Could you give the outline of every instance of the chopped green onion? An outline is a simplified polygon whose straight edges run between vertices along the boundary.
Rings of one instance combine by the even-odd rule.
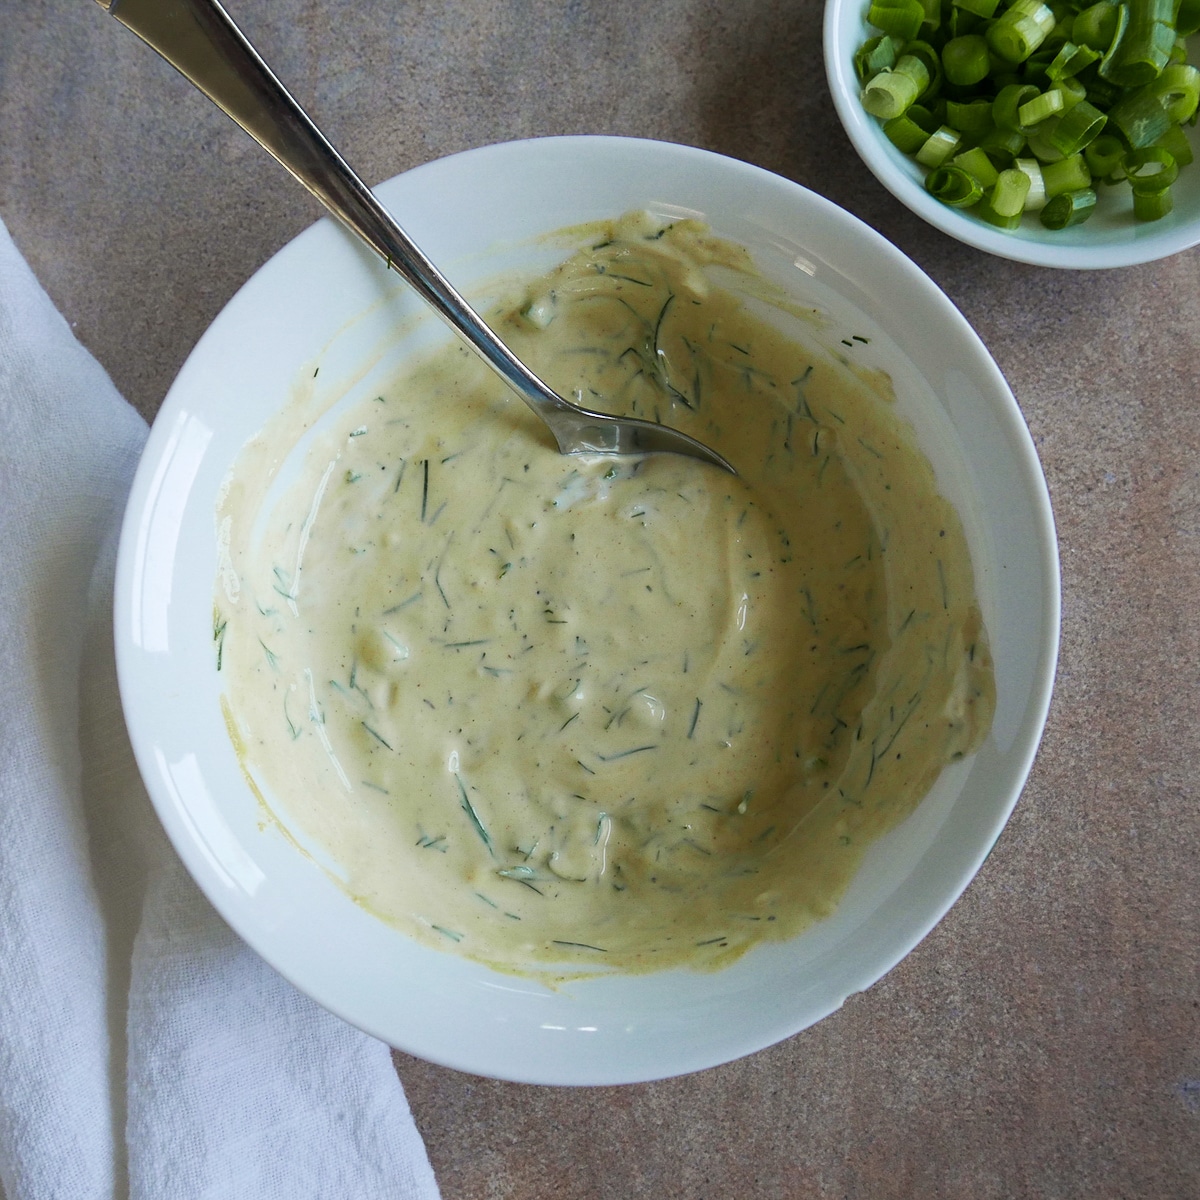
[[[944,73],[940,53],[927,41],[915,40],[907,43],[904,48],[904,55],[901,61],[910,56],[920,62],[929,77],[920,98],[929,102],[940,93],[944,77]],[[899,62],[896,69],[902,69]]]
[[[1200,0],[1181,0],[1175,22],[1175,30],[1177,35],[1182,38],[1188,38],[1200,30]]]
[[[1133,151],[1126,155],[1123,165],[1134,194],[1150,195],[1168,189],[1178,176],[1178,167],[1173,156],[1163,148],[1154,146]]]
[[[956,155],[952,161],[954,165],[966,171],[979,181],[983,189],[991,188],[997,181],[999,173],[984,150],[979,147],[975,147],[970,150]]]
[[[1123,143],[1115,135],[1102,133],[1084,149],[1085,160],[1092,175],[1097,178],[1107,178],[1120,166],[1124,158],[1125,150]]]
[[[1103,55],[1113,43],[1118,23],[1118,5],[1107,0],[1102,1],[1084,9],[1077,13],[1072,23],[1071,37],[1077,43]]]
[[[927,175],[925,181],[926,190],[942,202],[952,207],[968,207],[979,201],[983,194],[983,187],[977,178],[961,168],[953,165],[945,165],[936,168]]]
[[[940,117],[934,112],[918,102],[912,106],[905,115],[912,121],[922,128],[925,133],[926,137],[936,131],[941,123]]]
[[[1000,172],[990,198],[992,207],[999,215],[1020,218],[1025,206],[1025,201],[1030,189],[1030,177],[1024,172],[1014,167]]]
[[[928,133],[906,114],[886,121],[883,127],[883,132],[896,148],[905,154],[915,154],[928,138]]]
[[[1128,19],[1110,51],[1101,62],[1099,69],[1101,76],[1124,87],[1141,87],[1156,79],[1170,59],[1176,36],[1173,26],[1175,0],[1129,0]]]
[[[1058,162],[1043,164],[1042,171],[1045,193],[1048,200],[1065,192],[1076,192],[1091,188],[1092,178],[1082,154],[1075,154]]]
[[[1179,168],[1190,165],[1194,159],[1191,144],[1180,126],[1174,125],[1154,144],[1170,152]]]
[[[1189,63],[1185,37],[1200,29],[1200,0],[1054,0],[1053,5],[1032,0],[872,0],[868,18],[874,27],[854,57],[865,109],[880,118],[886,138],[925,169],[923,177],[929,193],[1000,228],[1013,228],[1024,212],[1044,212],[1046,227],[1065,228],[1086,218],[1094,206],[1098,184],[1130,184],[1138,216],[1153,220],[1171,208],[1171,182],[1179,167],[1192,163],[1193,151],[1185,128],[1200,114],[1200,66]]]
[[[861,100],[864,109],[870,114],[881,119],[888,120],[901,115],[915,102],[923,86],[909,74],[894,70],[884,70],[874,77],[862,91]]]
[[[1024,204],[1024,211],[1029,212],[1038,211],[1045,206],[1047,199],[1043,174],[1041,166],[1035,159],[1018,158],[1013,166],[1029,177],[1030,185]]]
[[[1064,114],[1050,134],[1050,143],[1064,156],[1075,154],[1082,150],[1099,136],[1104,128],[1106,121],[1105,115],[1087,101],[1081,101]]]
[[[1150,193],[1143,193],[1133,192],[1133,209],[1135,218],[1141,221],[1151,221],[1160,219],[1170,213],[1173,208],[1173,199],[1171,189],[1167,188],[1160,192]]]
[[[1096,205],[1096,193],[1089,188],[1078,191],[1061,193],[1046,204],[1040,214],[1040,220],[1045,227],[1052,230],[1060,230],[1082,222],[1090,216]]]
[[[983,35],[969,34],[950,39],[942,49],[941,56],[946,79],[958,86],[971,86],[986,78],[990,69],[989,45]]]
[[[978,17],[989,19],[993,17],[998,6],[998,0],[952,0],[953,9],[964,11]]]
[[[1017,0],[988,28],[985,36],[992,52],[1003,61],[1013,64],[1023,62],[1043,43],[1056,24],[1052,10],[1036,0]]]
[[[1063,107],[1063,95],[1057,90],[1052,90],[1036,96],[1019,106],[1017,112],[1018,126],[1031,127],[1062,111]]]
[[[946,126],[942,126],[934,132],[917,152],[915,157],[918,162],[930,168],[940,166],[961,148],[962,140],[960,133]]]
[[[860,86],[864,86],[867,82],[881,71],[890,69],[895,65],[901,44],[890,36],[884,35],[867,40],[855,53],[854,64]]]
[[[1026,141],[1024,135],[1017,131],[994,128],[980,139],[979,148],[984,150],[992,161],[1002,167],[1010,166],[1025,147]]]
[[[1067,39],[1045,71],[1050,79],[1058,81],[1074,76],[1085,67],[1099,60],[1101,52],[1087,45],[1079,45]]]
[[[1121,136],[1132,150],[1151,145],[1163,135],[1172,123],[1156,94],[1150,88],[1142,88],[1130,92],[1108,111],[1108,127]]]
[[[1096,106],[1107,112],[1113,105],[1121,99],[1124,93],[1124,89],[1103,79],[1097,74],[1089,70],[1087,84],[1087,99]]]
[[[1160,76],[1149,86],[1171,121],[1178,125],[1190,121],[1200,105],[1200,70],[1188,64],[1172,64],[1165,67]]]
[[[867,16],[868,22],[885,33],[907,41],[916,37],[924,20],[924,9],[919,0],[876,0],[869,8]]]
[[[1121,3],[1116,6],[1115,19],[1109,44],[1104,50],[1103,56],[1097,68],[1097,75],[1107,81],[1110,77],[1110,71],[1115,69],[1117,58],[1129,24],[1129,7],[1127,3]],[[1113,80],[1114,86],[1119,81]]]
[[[1087,86],[1075,77],[1067,77],[1056,82],[1053,89],[1061,94],[1063,98],[1063,112],[1068,111],[1087,99]]]
[[[1043,164],[1061,161],[1065,157],[1055,144],[1053,139],[1060,121],[1060,117],[1052,117],[1033,128],[1030,133],[1027,144],[1027,150]]]
[[[922,32],[927,30],[931,33],[935,33],[940,27],[942,18],[940,0],[921,0],[923,11]]]
[[[1028,127],[1022,124],[1019,118],[1019,112],[1022,105],[1036,97],[1039,93],[1033,85],[1017,83],[1007,85],[999,90],[993,101],[993,118],[998,129],[1013,130],[1027,136],[1029,131]]]
[[[991,225],[1007,230],[1014,230],[1020,227],[1022,216],[1019,212],[1013,216],[1000,213],[995,209],[990,196],[985,195],[973,211],[980,219]]]
[[[981,134],[993,128],[992,105],[987,99],[978,98],[967,102],[946,100],[946,123],[953,128],[965,133]]]

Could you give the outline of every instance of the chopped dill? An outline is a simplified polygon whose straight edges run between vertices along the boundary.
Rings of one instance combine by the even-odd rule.
[[[259,638],[259,643],[263,650],[268,665],[274,670],[278,671],[278,656]]]
[[[597,752],[596,757],[603,762],[611,762],[626,758],[631,756],[637,754],[658,749],[658,746],[653,744],[639,746],[610,755],[605,755]]]
[[[371,726],[364,720],[359,721],[364,730],[390,751],[394,750],[391,744],[385,739]]]
[[[216,645],[216,669],[220,673],[223,663],[223,650],[225,634],[227,626],[227,619],[220,619],[219,614],[214,608],[214,624],[213,639]]]
[[[398,604],[384,610],[381,615],[387,616],[392,615],[406,608],[421,599],[422,595],[422,591],[417,591]]]
[[[493,851],[491,836],[483,824],[469,798],[466,787],[460,775],[456,773],[455,778],[459,789],[462,810],[466,813],[479,836],[491,854]]]

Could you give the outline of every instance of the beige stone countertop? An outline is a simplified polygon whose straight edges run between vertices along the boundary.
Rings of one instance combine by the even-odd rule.
[[[228,0],[253,41],[370,183],[455,150],[545,134],[608,133],[685,142],[751,161],[816,190],[860,216],[917,261],[964,311],[1004,370],[1027,418],[1049,482],[1061,543],[1064,605],[1060,673],[1043,745],[1014,817],[975,881],[937,929],[885,979],[816,1027],[747,1059],[681,1079],[619,1088],[560,1090],[482,1080],[399,1055],[396,1063],[447,1200],[660,1198],[840,1200],[1031,1197],[1169,1200],[1200,1196],[1200,249],[1148,266],[1082,275],[1023,266],[975,252],[925,225],[880,188],[848,145],[825,88],[818,0]],[[314,203],[240,131],[122,28],[86,0],[0,0],[0,215],[61,310],[129,399],[150,418],[190,348],[241,282],[319,214]]]

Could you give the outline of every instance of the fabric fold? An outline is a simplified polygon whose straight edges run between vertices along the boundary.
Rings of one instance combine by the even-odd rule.
[[[112,583],[119,521],[147,429],[57,313],[0,223],[0,537],[7,559],[0,576],[0,669],[6,702],[0,726],[0,1185],[7,1200],[86,1200],[129,1195],[140,1200],[298,1197],[436,1199],[438,1188],[386,1046],[345,1024],[294,989],[231,931],[195,887],[161,830],[138,776],[119,709],[112,639]]]

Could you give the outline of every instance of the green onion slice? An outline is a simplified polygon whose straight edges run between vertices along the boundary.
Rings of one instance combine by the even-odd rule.
[[[1072,77],[1085,67],[1099,60],[1101,56],[1099,51],[1087,45],[1080,45],[1067,40],[1059,49],[1055,57],[1046,68],[1047,76],[1051,79],[1057,81]]]
[[[950,39],[940,52],[946,79],[958,86],[970,86],[985,80],[990,70],[990,60],[988,44],[985,38],[978,34],[968,34]]]
[[[1122,137],[1130,149],[1137,149],[1154,144],[1166,132],[1172,122],[1155,92],[1149,87],[1130,91],[1108,111],[1108,127]]]
[[[1006,130],[1013,130],[1027,136],[1030,129],[1021,123],[1019,115],[1021,106],[1039,95],[1037,88],[1028,84],[1014,83],[1002,87],[993,101],[993,118],[997,127]]]
[[[954,157],[951,164],[966,171],[979,181],[984,190],[993,187],[999,177],[999,173],[984,150],[979,147],[975,147]]]
[[[944,165],[933,169],[925,178],[925,189],[943,203],[953,207],[968,207],[978,202],[982,196],[984,190],[978,179],[961,168],[953,165]]]
[[[1061,117],[1050,135],[1050,143],[1065,157],[1080,152],[1096,139],[1103,130],[1107,119],[1103,113],[1085,99],[1075,105]]]
[[[924,9],[919,0],[876,0],[868,10],[867,19],[870,24],[884,33],[907,41],[916,37],[924,20]]]
[[[1024,211],[1026,198],[1030,189],[1030,177],[1024,172],[1015,168],[1010,168],[999,174],[991,195],[991,207],[1000,215],[1019,218]]]
[[[1060,230],[1083,222],[1091,215],[1096,203],[1096,193],[1089,188],[1077,191],[1060,193],[1046,204],[1040,214],[1040,220],[1045,227],[1052,230]]]
[[[1200,105],[1200,69],[1186,63],[1167,65],[1150,87],[1170,119],[1174,124],[1182,124],[1191,120]]]
[[[1133,209],[1135,218],[1141,221],[1149,221],[1161,219],[1170,213],[1173,208],[1173,201],[1171,189],[1167,188],[1160,192],[1146,193],[1133,192]]]
[[[884,35],[869,39],[855,52],[854,65],[860,86],[865,86],[867,82],[881,71],[890,69],[895,65],[901,44],[890,36]]]
[[[966,12],[978,17],[989,19],[993,17],[998,6],[999,0],[952,0],[953,8]]]
[[[903,154],[913,155],[925,142],[929,134],[907,114],[886,121],[883,126],[883,133]]]
[[[1084,191],[1092,186],[1092,177],[1083,156],[1080,152],[1058,162],[1043,164],[1042,171],[1045,193],[1048,200],[1062,193]]]
[[[930,136],[915,156],[918,162],[931,168],[940,166],[961,148],[962,138],[959,132],[943,125]]]
[[[1031,127],[1062,111],[1063,107],[1063,95],[1056,88],[1035,96],[1019,106],[1017,111],[1018,127]]]
[[[1044,179],[1041,164],[1034,159],[1024,158],[1018,158],[1013,166],[1028,176],[1030,184],[1024,204],[1024,211],[1029,212],[1038,211],[1045,206],[1047,200]]]
[[[983,97],[964,102],[950,100],[946,100],[946,124],[962,132],[982,135],[994,127],[991,102]]]
[[[999,212],[995,209],[990,197],[985,195],[973,211],[980,219],[989,224],[1005,230],[1014,230],[1020,227],[1022,217],[1020,213],[1013,215],[1006,215]]]
[[[862,91],[861,100],[863,107],[869,114],[884,120],[890,120],[903,114],[916,100],[922,89],[922,84],[912,78],[910,74],[894,70],[884,70],[874,77]]]
[[[1072,21],[1071,36],[1077,44],[1090,48],[1102,56],[1112,46],[1118,25],[1118,5],[1107,0],[1102,1],[1078,12]]]
[[[985,151],[993,162],[1002,167],[1009,167],[1025,148],[1026,142],[1025,136],[1016,131],[993,128],[980,139],[979,147]]]
[[[1123,163],[1125,173],[1135,194],[1150,195],[1167,190],[1178,177],[1178,165],[1169,151],[1159,146],[1152,146],[1132,151],[1125,156]]]
[[[1168,130],[1155,144],[1168,151],[1176,161],[1177,166],[1181,168],[1190,165],[1194,159],[1191,143],[1179,125],[1173,125]]]
[[[1175,29],[1177,36],[1185,38],[1191,36],[1200,30],[1200,0],[1181,0],[1175,22]]]
[[[1006,62],[1016,64],[1024,61],[1043,43],[1057,23],[1051,8],[1034,0],[1016,0],[988,29],[985,35],[990,48],[997,57]]]

